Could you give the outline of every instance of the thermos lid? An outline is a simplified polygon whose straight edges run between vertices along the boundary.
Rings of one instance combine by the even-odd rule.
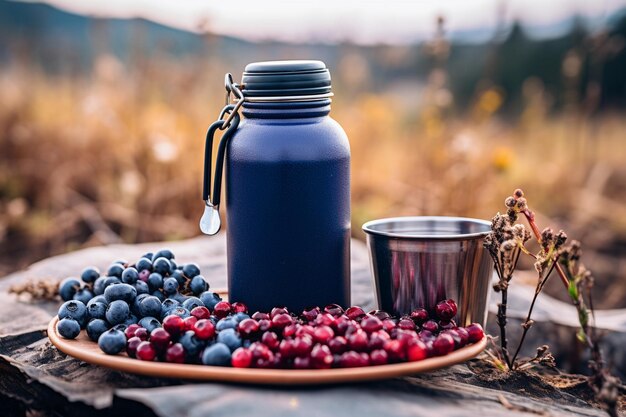
[[[251,63],[246,66],[242,78],[243,87],[242,91],[245,96],[252,97],[308,96],[313,96],[331,93],[331,80],[330,73],[324,62],[315,60],[287,60],[283,61],[271,61]]]

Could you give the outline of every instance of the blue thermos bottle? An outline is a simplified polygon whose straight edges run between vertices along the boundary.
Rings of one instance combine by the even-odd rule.
[[[216,234],[220,227],[219,207],[222,166],[225,172],[227,233],[227,263],[229,298],[245,303],[251,311],[267,311],[276,306],[284,306],[296,314],[311,306],[324,306],[333,303],[350,306],[350,152],[348,138],[340,125],[329,116],[332,94],[330,73],[322,61],[273,61],[247,64],[240,85],[234,82],[229,73],[226,77],[227,103],[219,118],[209,129],[206,142],[204,190],[205,212],[199,226],[206,234]],[[213,188],[211,193],[211,167],[213,136],[219,129],[224,131],[218,149]]]

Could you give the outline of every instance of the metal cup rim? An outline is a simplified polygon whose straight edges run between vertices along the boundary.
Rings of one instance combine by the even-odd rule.
[[[463,240],[484,237],[490,233],[491,222],[486,220],[466,217],[440,216],[404,216],[400,217],[394,217],[371,220],[363,224],[362,229],[366,234],[377,236],[382,236],[392,238],[412,240],[426,240],[430,241],[447,240]],[[484,232],[445,234],[436,235],[432,234],[407,234],[395,232],[389,232],[372,229],[373,226],[393,222],[410,222],[414,221],[436,221],[459,222],[469,222],[489,227]]]

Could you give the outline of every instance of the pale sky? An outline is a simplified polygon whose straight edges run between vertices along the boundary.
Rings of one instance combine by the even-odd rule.
[[[446,17],[448,31],[452,33],[476,29],[489,29],[495,26],[498,7],[504,7],[507,23],[516,18],[531,26],[542,29],[548,36],[550,24],[558,23],[576,13],[597,21],[626,6],[626,0],[409,0],[385,1],[361,0],[239,0],[227,2],[208,0],[49,0],[43,1],[74,13],[108,17],[141,17],[183,29],[196,30],[204,21],[212,32],[240,37],[251,40],[316,41],[332,42],[346,40],[362,43],[408,43],[430,37],[434,30],[436,16],[441,15]]]

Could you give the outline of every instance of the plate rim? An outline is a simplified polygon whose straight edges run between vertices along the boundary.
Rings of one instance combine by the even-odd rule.
[[[119,371],[154,377],[222,382],[249,383],[267,385],[306,385],[369,381],[387,379],[432,371],[464,362],[475,357],[485,349],[487,341],[486,335],[479,341],[471,345],[464,347],[444,356],[428,358],[420,361],[362,367],[303,370],[268,369],[223,367],[191,364],[181,364],[158,362],[145,362],[122,355],[108,355],[103,352],[96,352],[79,347],[84,340],[63,339],[56,331],[58,316],[54,316],[48,324],[47,335],[51,343],[62,352],[81,361]],[[85,336],[85,331],[81,329],[81,336]]]

